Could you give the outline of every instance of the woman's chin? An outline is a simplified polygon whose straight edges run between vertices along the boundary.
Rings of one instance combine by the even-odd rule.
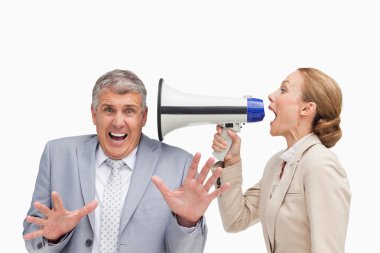
[[[273,122],[271,122],[270,125],[270,134],[271,136],[275,136],[275,131],[273,126]]]
[[[276,132],[276,128],[275,130],[272,126],[270,129],[270,135],[274,137],[277,136],[279,136],[279,132],[277,130]]]

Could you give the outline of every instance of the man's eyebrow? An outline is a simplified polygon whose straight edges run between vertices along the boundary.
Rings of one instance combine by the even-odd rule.
[[[138,105],[136,104],[126,104],[122,107],[138,107]]]
[[[126,104],[122,106],[124,107],[137,107],[138,105],[132,103],[130,104]],[[114,105],[106,103],[102,104],[98,105],[100,106],[105,107],[114,107]]]

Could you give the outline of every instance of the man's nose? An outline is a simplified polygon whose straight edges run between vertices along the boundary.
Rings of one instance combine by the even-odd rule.
[[[125,123],[125,119],[123,114],[119,113],[115,114],[113,121],[114,126],[117,127],[123,127]]]

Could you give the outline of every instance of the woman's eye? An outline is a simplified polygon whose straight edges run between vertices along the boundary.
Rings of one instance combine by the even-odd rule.
[[[281,95],[282,94],[286,92],[286,89],[284,88],[280,88]]]

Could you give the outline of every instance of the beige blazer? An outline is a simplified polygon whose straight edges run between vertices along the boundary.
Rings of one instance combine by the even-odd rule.
[[[219,207],[224,227],[227,232],[237,232],[243,230],[261,220],[267,251],[273,253],[340,253],[345,251],[345,241],[349,217],[350,195],[349,184],[345,172],[335,155],[321,143],[317,135],[311,135],[301,146],[291,161],[287,163],[284,173],[274,192],[272,192],[272,185],[279,171],[282,161],[280,157],[282,151],[273,156],[266,165],[263,176],[259,183],[242,194],[242,163],[223,169],[219,185],[228,182],[232,185],[228,191],[218,198]]]

